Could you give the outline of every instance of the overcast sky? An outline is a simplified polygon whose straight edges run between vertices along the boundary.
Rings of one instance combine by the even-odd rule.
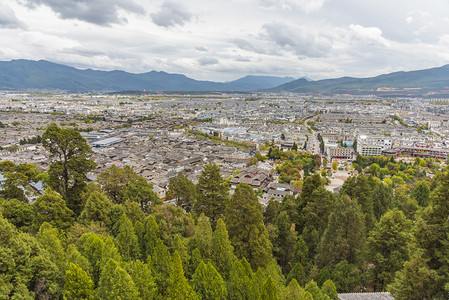
[[[43,59],[76,67],[106,70],[121,69],[129,72],[138,73],[154,70],[184,74],[195,79],[219,81],[233,80],[246,75],[306,76],[317,79],[351,76],[365,77],[402,70],[414,70],[440,66],[449,63],[449,0],[183,0],[0,0],[0,60],[23,59]]]

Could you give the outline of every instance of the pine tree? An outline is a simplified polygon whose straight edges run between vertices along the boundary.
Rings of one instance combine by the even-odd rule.
[[[64,299],[70,300],[87,299],[93,299],[94,293],[94,285],[88,274],[81,268],[75,264],[70,263],[69,268],[66,272],[65,277],[64,291],[63,292]]]
[[[251,284],[248,295],[249,300],[250,299],[258,299],[261,293],[264,284],[267,278],[263,270],[259,267],[252,277]]]
[[[229,279],[227,283],[228,294],[230,299],[248,299],[250,290],[251,282],[251,278],[248,276],[246,271],[242,264],[239,260],[235,260],[232,269],[231,268]]]
[[[272,246],[268,238],[267,232],[263,222],[262,210],[261,205],[258,201],[257,197],[252,188],[246,184],[239,184],[231,198],[227,207],[226,214],[226,222],[232,244],[238,257],[243,257],[247,258],[253,268],[264,267],[271,259],[271,252]]]
[[[195,234],[191,240],[192,243],[191,248],[193,249],[198,248],[201,254],[201,257],[205,260],[209,259],[211,255],[212,241],[212,230],[211,225],[208,218],[202,213],[198,219],[198,224],[196,229]]]
[[[330,215],[327,229],[326,229],[320,242],[319,249],[316,259],[318,266],[332,268],[340,261],[345,259],[350,263],[355,263],[357,259],[357,254],[362,248],[364,241],[365,234],[364,221],[364,217],[357,202],[342,194],[339,198],[334,211]]]
[[[307,276],[305,272],[303,267],[300,262],[297,262],[293,268],[292,268],[287,277],[287,284],[289,284],[292,280],[296,280],[297,283],[303,286],[307,283]]]
[[[192,287],[198,296],[199,299],[226,299],[227,295],[227,291],[225,283],[221,276],[213,266],[210,262],[206,265],[202,260],[192,277]]]
[[[360,272],[358,268],[354,265],[348,263],[345,259],[337,264],[332,272],[332,279],[338,291],[345,293],[352,292],[356,286],[360,281]]]
[[[427,264],[426,259],[422,258],[423,251],[419,249],[415,253],[414,257],[408,262],[406,262],[403,269],[397,273],[394,282],[388,286],[388,289],[395,298],[400,300],[415,299],[443,299],[445,295],[441,286],[441,282],[443,282],[435,270],[430,269]]]
[[[66,230],[72,225],[73,221],[73,211],[68,208],[63,198],[50,188],[47,188],[44,195],[39,196],[36,200],[33,205],[33,211],[34,215],[33,222],[33,227],[36,232],[43,222],[47,222],[52,225],[59,229]]]
[[[131,277],[139,293],[141,299],[157,299],[158,297],[157,291],[157,287],[152,274],[150,267],[146,264],[138,260],[135,260],[127,264],[126,270]]]
[[[168,249],[160,239],[157,239],[155,248],[154,249],[151,262],[152,267],[152,271],[161,296],[166,296],[167,290],[168,284],[169,286],[169,281],[170,271],[172,267],[172,262],[170,253]]]
[[[217,221],[224,216],[225,208],[227,200],[228,186],[224,185],[224,181],[220,173],[220,167],[214,164],[205,165],[199,178],[197,187],[199,192],[198,197],[194,209],[199,216],[202,213],[209,217],[214,229]]]
[[[160,237],[160,232],[159,227],[156,221],[152,215],[149,215],[146,219],[144,225],[144,229],[143,238],[142,240],[143,244],[141,245],[142,249],[142,258],[145,259],[149,256],[147,255],[152,255],[154,250],[156,246],[156,244]]]
[[[338,294],[336,290],[336,288],[333,282],[329,279],[324,282],[321,288],[322,293],[330,298],[330,300],[338,300]]]
[[[313,280],[311,280],[311,281],[307,283],[305,287],[305,291],[309,292],[312,295],[313,299],[321,299],[325,300],[325,295],[318,286],[316,282]]]
[[[101,275],[96,293],[96,298],[104,300],[117,299],[139,299],[139,293],[130,275],[122,268],[119,265],[115,260],[111,259],[106,263],[104,268],[101,273]]]
[[[260,293],[259,300],[275,300],[279,299],[276,285],[273,279],[272,279],[270,275],[262,287],[261,295]]]
[[[281,299],[298,300],[299,300],[303,299],[305,292],[305,291],[298,283],[295,279],[293,279],[284,290],[282,294]]]
[[[295,248],[297,239],[297,235],[294,224],[291,221],[289,217],[287,212],[283,211],[276,217],[275,230],[275,235],[273,245],[273,253],[282,269],[285,274],[292,268],[292,264],[294,259]]]
[[[186,278],[185,279],[181,258],[176,250],[173,256],[173,262],[170,274],[169,283],[167,290],[168,299],[175,300],[180,299],[178,300],[191,299],[198,299],[197,295],[189,284]]]
[[[374,216],[378,221],[382,215],[389,209],[392,207],[392,199],[393,195],[392,193],[392,189],[385,184],[378,184],[376,188],[373,192],[372,198],[373,206],[373,210]]]
[[[322,286],[327,280],[331,279],[331,274],[326,265],[325,267],[321,269],[316,278],[316,283],[317,281],[318,286]]]
[[[103,194],[95,190],[88,198],[84,207],[78,219],[80,223],[84,224],[88,224],[91,222],[98,222],[101,224],[107,224],[109,220],[108,218],[108,214],[110,210],[112,204],[108,198]]]
[[[137,237],[134,232],[134,229],[131,222],[125,214],[123,214],[119,221],[119,233],[114,241],[117,248],[119,252],[125,260],[132,260],[140,258],[140,251]]]
[[[225,279],[229,278],[229,274],[233,264],[236,259],[234,252],[233,246],[231,245],[225,223],[220,219],[219,219],[215,230],[213,234],[212,239],[211,260],[216,268]]]
[[[196,185],[191,181],[181,172],[175,177],[170,179],[168,188],[167,197],[169,199],[175,198],[177,202],[177,206],[181,207],[188,212],[194,207],[198,192]]]
[[[411,229],[411,223],[400,210],[395,209],[384,214],[378,223],[371,232],[367,240],[367,244],[368,260],[375,266],[372,270],[374,287],[376,291],[384,291],[387,285],[393,281],[395,273],[401,269],[404,264],[409,258],[409,244],[412,240]]]
[[[413,189],[410,196],[417,201],[420,206],[425,207],[429,204],[430,189],[429,184],[425,181],[420,181]]]

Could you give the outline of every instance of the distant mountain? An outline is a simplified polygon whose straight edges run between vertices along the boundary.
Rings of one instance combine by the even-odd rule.
[[[449,97],[449,64],[441,67],[415,71],[403,72],[398,72],[367,78],[358,78],[346,77],[313,81],[308,81],[304,79],[298,79],[268,90],[275,92],[291,92],[330,95],[337,94],[365,95],[369,94],[383,96],[416,96],[445,97]]]
[[[237,80],[225,83],[208,81],[199,81],[189,78],[184,75],[153,71],[139,74],[135,74],[122,71],[112,71],[82,70],[71,67],[42,60],[36,61],[24,60],[0,61],[0,89],[7,90],[43,90],[88,91],[141,91],[145,90],[150,91],[251,91],[275,87],[293,80],[295,78],[287,77],[257,76],[247,76]]]

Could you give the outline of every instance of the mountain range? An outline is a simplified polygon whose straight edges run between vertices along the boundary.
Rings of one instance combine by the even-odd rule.
[[[291,77],[257,76],[247,76],[231,82],[198,81],[181,74],[171,74],[164,72],[153,71],[139,74],[135,74],[117,70],[115,71],[82,70],[71,67],[42,60],[37,61],[25,60],[0,61],[0,89],[7,90],[54,90],[77,91],[83,92],[92,91],[206,91],[249,91],[272,88],[296,79]]]
[[[286,83],[269,90],[273,92],[290,92],[331,95],[336,94],[366,95],[393,96],[416,96],[445,97],[449,97],[449,64],[444,66],[435,68],[413,71],[404,72],[404,71],[381,75],[375,77],[363,78],[344,77],[333,79],[327,79],[315,81],[308,81],[303,79],[299,79]]]
[[[423,70],[403,72],[397,72],[366,78],[360,78],[346,77],[313,81],[305,78],[295,79],[291,77],[259,76],[246,76],[237,80],[228,82],[198,81],[181,74],[174,74],[158,71],[136,74],[118,70],[114,71],[101,71],[89,69],[83,70],[43,60],[36,61],[28,60],[14,60],[10,61],[0,61],[0,89],[7,90],[57,90],[82,92],[99,91],[228,91],[244,92],[249,91],[288,92],[321,95],[349,94],[354,95],[405,96],[449,97],[449,65]]]

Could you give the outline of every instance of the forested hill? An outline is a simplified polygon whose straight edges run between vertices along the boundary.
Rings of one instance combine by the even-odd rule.
[[[445,97],[449,97],[449,64],[441,67],[415,71],[391,73],[368,78],[358,78],[346,77],[313,81],[309,81],[301,79],[286,83],[270,90],[274,92],[290,92],[333,95],[338,94],[394,96],[416,96]]]
[[[277,171],[282,181],[294,184],[302,189],[299,194],[285,196],[282,201],[270,200],[267,207],[263,209],[253,188],[241,183],[230,197],[228,183],[220,174],[220,167],[214,164],[205,165],[196,185],[181,173],[170,180],[167,197],[176,201],[176,205],[162,203],[149,183],[127,166],[120,168],[113,165],[98,175],[97,183],[86,183],[86,174],[97,167],[90,157],[92,151],[79,132],[51,124],[42,136],[42,144],[52,156],[53,162],[46,173],[27,163],[17,165],[8,161],[0,161],[0,170],[4,178],[0,191],[0,299],[289,299],[338,299],[337,292],[390,291],[396,299],[446,299],[449,279],[449,223],[449,175],[446,164],[439,160],[416,158],[413,162],[396,161],[394,157],[358,157],[350,170],[357,173],[346,181],[338,195],[327,191],[324,186],[330,173],[322,167],[319,156],[292,151],[282,152],[278,148],[270,149],[268,158],[256,154],[257,161],[271,159],[280,163]],[[48,189],[30,204],[24,192],[24,186],[41,179]],[[307,178],[301,178],[301,169]],[[427,173],[436,174],[431,179]]]
[[[172,74],[154,71],[139,74],[135,74],[122,71],[114,71],[82,70],[71,67],[42,60],[38,61],[24,60],[0,61],[0,89],[13,90],[59,90],[84,92],[89,91],[210,91],[251,91],[266,88],[271,88],[295,79],[288,77],[260,76],[247,76],[237,80],[229,82],[198,81],[187,77],[181,74]]]

